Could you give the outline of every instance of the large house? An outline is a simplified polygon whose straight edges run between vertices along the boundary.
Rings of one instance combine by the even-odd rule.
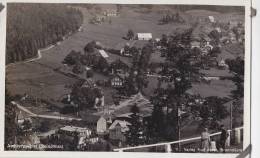
[[[85,137],[83,136],[88,137],[92,134],[92,131],[88,128],[79,127],[73,126],[65,126],[61,128],[60,128],[59,132],[65,134],[70,135],[74,135],[72,134],[76,133],[81,137]]]
[[[109,74],[124,73],[128,72],[130,69],[132,65],[131,58],[125,57],[118,55],[107,52],[104,50],[96,50],[96,57],[100,58],[99,59],[99,63],[102,63],[101,67],[103,67],[102,71],[104,72],[108,72]]]

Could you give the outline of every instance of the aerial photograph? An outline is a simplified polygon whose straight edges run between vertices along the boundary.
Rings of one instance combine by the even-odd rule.
[[[241,6],[137,4],[51,3],[7,3],[5,83],[5,113],[4,146],[6,151],[47,151],[114,152],[149,152],[172,153],[241,153],[243,148],[244,89],[245,41],[245,7]]]

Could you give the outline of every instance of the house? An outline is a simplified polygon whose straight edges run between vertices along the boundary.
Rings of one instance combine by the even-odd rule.
[[[97,129],[96,127],[97,134],[103,134],[107,132],[107,120],[102,116],[98,119],[97,124]]]
[[[113,142],[114,142],[119,145],[120,144],[126,141],[126,138],[124,134],[126,132],[130,129],[129,128],[128,126],[132,125],[130,123],[125,121],[115,120],[109,128],[109,139]]]
[[[111,86],[115,88],[119,88],[124,86],[125,78],[123,75],[115,74],[117,75],[113,75],[110,81],[111,82]]]
[[[110,73],[113,74],[125,74],[129,72],[131,67],[131,65],[127,62],[125,62],[119,59],[116,60],[110,63]]]
[[[95,88],[96,86],[95,81],[94,83],[93,79],[89,78],[87,78],[84,82],[81,87],[84,88]]]
[[[221,33],[222,32],[220,27],[216,27],[215,30],[219,33]]]
[[[130,49],[130,44],[129,43],[125,43],[127,44],[122,48],[120,49],[120,53],[122,56],[131,57],[132,55]]]
[[[108,9],[104,11],[103,14],[105,16],[111,17],[115,17],[119,15],[119,12],[115,9]]]
[[[208,16],[208,18],[211,23],[215,23],[215,19],[214,16]]]
[[[61,133],[66,134],[70,136],[71,136],[75,133],[76,133],[81,137],[85,136],[88,137],[91,135],[92,131],[90,129],[81,127],[71,126],[65,126],[59,129],[60,134]]]
[[[151,40],[152,38],[152,33],[137,33],[137,39],[140,40]]]
[[[223,58],[218,62],[218,64],[219,68],[223,69],[228,68],[228,66]]]
[[[17,122],[19,126],[23,126],[22,125],[25,121],[29,121],[28,122],[32,123],[32,120],[30,116],[26,116],[26,114],[21,111],[20,110],[17,116]]]
[[[191,44],[191,48],[200,48],[201,44],[200,42],[196,41],[192,41]]]
[[[118,73],[120,73],[124,73],[128,71],[131,67],[132,65],[131,58],[126,57],[119,55],[107,52],[106,52],[103,50],[98,50],[100,51],[96,51],[95,56],[99,59],[96,61],[100,61],[96,64],[100,63],[98,64],[102,63],[102,65],[99,65],[102,67],[102,71],[105,72],[112,74],[114,74],[118,72],[116,71],[123,71]]]
[[[100,54],[103,58],[108,58],[109,56],[103,49],[99,49],[101,50],[98,50]]]

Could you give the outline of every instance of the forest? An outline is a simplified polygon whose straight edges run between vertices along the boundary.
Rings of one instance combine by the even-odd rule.
[[[64,36],[77,31],[82,23],[83,19],[83,15],[79,10],[74,7],[69,6],[65,4],[64,5],[58,4],[38,4],[36,3],[32,4],[12,3],[7,5],[7,24],[6,47],[6,64],[25,60],[37,56],[37,50],[62,40]]]

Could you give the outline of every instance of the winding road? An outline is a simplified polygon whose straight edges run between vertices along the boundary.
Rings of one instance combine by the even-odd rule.
[[[61,116],[45,115],[39,115],[32,112],[28,109],[18,103],[14,101],[10,102],[19,109],[30,115],[31,117],[42,118],[50,119],[63,120],[73,121],[72,120],[80,121],[82,120],[81,118],[69,117]]]

